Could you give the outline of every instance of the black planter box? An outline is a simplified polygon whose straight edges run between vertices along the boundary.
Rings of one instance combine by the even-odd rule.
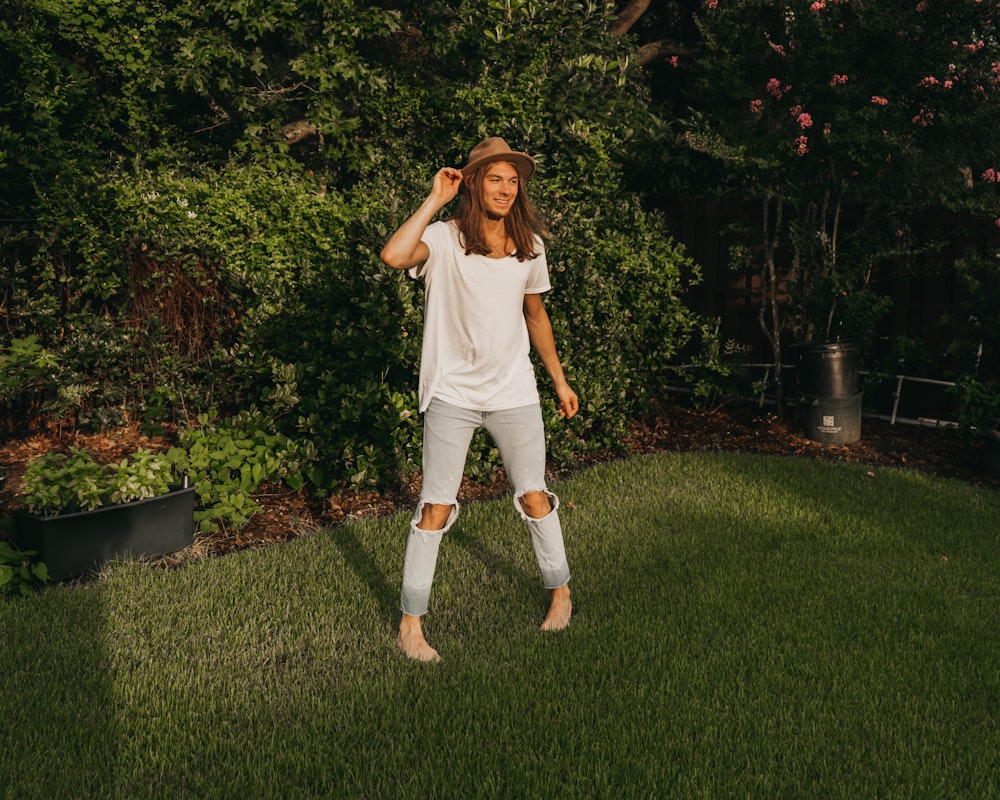
[[[126,504],[103,507],[92,511],[45,517],[21,511],[14,511],[15,539],[20,549],[37,551],[41,560],[45,562],[51,579],[58,581],[82,575],[118,557],[156,557],[183,549],[192,544],[194,527],[193,518],[195,487],[176,489],[168,494]]]

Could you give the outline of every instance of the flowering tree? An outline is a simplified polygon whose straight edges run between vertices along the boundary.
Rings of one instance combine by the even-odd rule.
[[[1000,51],[996,25],[1000,10],[997,0],[906,0],[890,3],[838,0],[763,2],[756,0],[706,0],[696,18],[703,41],[694,69],[699,104],[685,136],[688,145],[723,162],[734,184],[762,201],[761,225],[740,251],[759,266],[762,290],[761,327],[773,349],[776,375],[780,378],[782,340],[870,334],[884,305],[869,289],[881,258],[919,248],[918,212],[935,207],[998,217],[997,185],[1000,162]]]

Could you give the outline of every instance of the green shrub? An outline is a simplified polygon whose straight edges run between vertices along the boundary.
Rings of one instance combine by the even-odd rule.
[[[957,380],[954,391],[958,399],[958,418],[960,433],[964,440],[971,443],[981,442],[990,432],[1000,429],[1000,386],[986,384],[969,375],[963,375]]]
[[[111,466],[96,462],[86,448],[71,448],[69,453],[49,452],[31,461],[26,469],[23,481],[24,505],[30,512],[45,516],[92,510],[111,504],[122,504],[163,494],[177,481],[171,471],[171,464],[165,456],[139,447],[131,457]]]
[[[58,359],[54,353],[42,346],[36,334],[30,334],[22,338],[13,338],[6,347],[0,348],[0,406],[6,413],[9,424],[23,420],[43,398],[52,396],[57,389]]]
[[[195,522],[201,532],[209,532],[223,525],[239,528],[247,523],[260,509],[253,496],[264,483],[275,484],[282,482],[293,489],[301,489],[316,460],[316,451],[311,442],[297,442],[281,434],[267,432],[263,426],[267,421],[260,412],[254,409],[214,423],[206,414],[198,416],[199,427],[184,428],[179,433],[179,444],[168,451],[166,456],[177,474],[186,475],[196,489],[200,506],[195,512]]]
[[[109,502],[110,488],[105,466],[95,462],[86,448],[72,448],[69,453],[50,452],[31,461],[26,468],[23,480],[24,504],[30,512],[45,516],[82,511],[93,510]]]
[[[7,542],[0,540],[0,594],[13,594],[28,595],[35,589],[43,585],[48,579],[48,571],[46,565],[40,562],[33,562],[33,557],[37,556],[36,551],[19,551]]]
[[[89,194],[88,223],[63,236],[62,247],[77,254],[81,264],[102,264],[102,268],[40,281],[39,289],[52,292],[66,286],[78,302],[54,348],[32,344],[58,361],[58,385],[47,393],[44,408],[53,418],[71,417],[80,425],[104,429],[140,415],[148,425],[187,420],[214,407],[237,411],[256,401],[266,419],[263,428],[292,440],[310,439],[318,453],[308,477],[326,491],[344,484],[388,485],[417,467],[421,434],[415,392],[422,318],[422,285],[382,266],[376,254],[405,211],[398,202],[399,186],[386,175],[374,175],[349,196],[318,195],[313,182],[254,168],[235,168],[213,175],[185,176],[175,171],[123,175]],[[540,179],[533,188],[554,223],[549,252],[554,291],[546,300],[565,364],[584,405],[579,419],[551,427],[550,448],[555,462],[573,462],[584,451],[619,446],[630,419],[659,395],[673,360],[699,322],[680,300],[684,282],[698,278],[694,266],[669,238],[662,221],[630,200],[618,199],[608,156],[602,170],[593,170],[590,189],[604,190],[609,201],[597,205],[583,190],[567,191],[564,178]],[[475,442],[469,468],[485,480],[494,472],[498,461],[489,444]],[[238,495],[219,501],[238,520],[253,511]],[[539,367],[546,413],[555,423],[555,402]],[[209,503],[215,514],[226,517],[219,503]]]
[[[554,292],[546,300],[557,343],[568,374],[581,400],[581,414],[561,425],[555,415],[555,403],[542,370],[537,371],[550,418],[550,452],[557,461],[572,461],[578,453],[596,449],[620,449],[631,421],[654,406],[663,397],[680,354],[700,330],[702,320],[680,300],[685,287],[699,277],[696,266],[669,237],[663,221],[654,214],[643,211],[636,200],[620,199],[597,205],[562,191],[554,196],[546,185],[542,202],[554,217],[553,236],[548,252]]]
[[[546,299],[566,368],[585,406],[576,419],[559,424],[547,379],[539,370],[553,462],[568,464],[594,448],[619,447],[630,419],[659,395],[666,370],[698,323],[679,298],[696,269],[670,240],[662,221],[628,198],[622,186],[620,159],[649,118],[641,80],[629,67],[631,43],[609,33],[611,7],[591,4],[433,2],[394,13],[351,8],[350,18],[315,7],[277,10],[264,26],[287,58],[259,61],[259,31],[235,23],[222,34],[198,4],[182,4],[130,42],[124,57],[102,21],[118,7],[101,7],[88,22],[53,7],[42,14],[70,50],[82,52],[107,85],[59,72],[49,79],[74,88],[73,102],[121,84],[126,66],[165,85],[150,99],[132,82],[106,108],[117,124],[112,133],[93,130],[79,169],[66,166],[34,200],[33,251],[23,241],[4,258],[26,267],[14,273],[15,306],[32,301],[39,313],[12,318],[12,336],[34,334],[59,365],[41,400],[45,414],[81,426],[100,429],[138,419],[150,430],[218,410],[224,417],[250,408],[270,449],[313,446],[301,474],[327,492],[343,485],[390,485],[417,467],[421,438],[416,398],[423,286],[381,266],[377,255],[384,241],[422,199],[438,162],[459,163],[480,137],[501,134],[514,146],[539,153],[540,171],[531,191],[552,221],[550,260],[555,291]],[[238,488],[203,497],[204,519],[245,520],[252,511],[241,476]],[[285,144],[278,129],[286,114],[316,124],[308,146]],[[499,462],[487,438],[475,439],[469,470],[485,480]],[[199,433],[208,452],[228,452],[227,423]],[[176,119],[218,124],[208,136],[175,136]],[[232,486],[234,466],[207,479],[217,465],[209,459],[199,486]],[[204,42],[177,65],[161,42]],[[259,80],[275,81],[273,95],[246,88]],[[34,24],[29,34],[49,46],[45,24]],[[302,75],[326,88],[304,96]],[[365,100],[339,94],[344,87],[362,87]],[[420,37],[401,33],[410,21],[421,25]],[[61,115],[44,129],[55,136]],[[398,58],[407,69],[384,69]],[[246,453],[248,465],[268,461]],[[261,477],[275,474],[265,462]]]
[[[110,496],[111,503],[123,504],[166,494],[177,482],[169,461],[161,454],[157,454],[140,447],[131,456],[110,467],[112,489]]]

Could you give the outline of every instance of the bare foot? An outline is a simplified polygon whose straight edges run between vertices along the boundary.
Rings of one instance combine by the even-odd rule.
[[[551,603],[547,614],[541,626],[542,631],[558,631],[568,627],[572,611],[572,605],[568,584],[551,590]]]
[[[441,659],[437,651],[428,644],[423,634],[420,617],[403,614],[398,634],[397,643],[405,655],[410,659],[425,662],[439,662]]]

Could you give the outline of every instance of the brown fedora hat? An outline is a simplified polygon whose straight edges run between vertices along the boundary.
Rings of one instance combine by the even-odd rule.
[[[528,154],[514,151],[509,147],[505,140],[499,137],[491,137],[482,141],[471,150],[467,164],[461,170],[464,176],[469,176],[478,168],[484,164],[496,161],[506,161],[514,164],[522,181],[526,181],[533,175],[536,165],[535,160]]]

